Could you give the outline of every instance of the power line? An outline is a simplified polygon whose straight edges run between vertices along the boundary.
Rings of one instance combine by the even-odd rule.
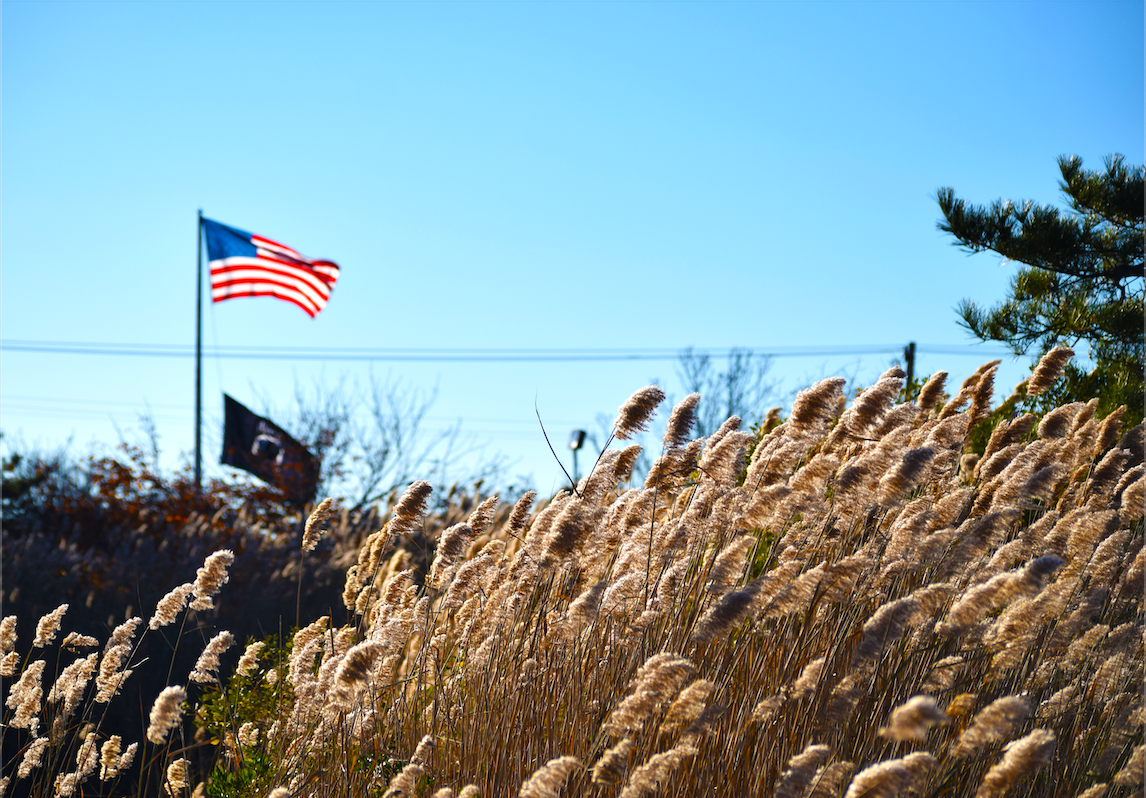
[[[684,350],[677,348],[641,348],[619,349],[590,348],[387,348],[245,346],[225,346],[204,354],[217,359],[359,361],[386,362],[552,362],[671,361],[680,358]],[[186,345],[168,344],[26,340],[17,339],[0,342],[3,351],[49,354],[181,358],[194,358],[194,348]],[[889,354],[901,354],[902,345],[873,344],[863,345],[790,346],[785,347],[692,349],[695,355],[726,359],[739,350],[766,357],[822,357]],[[1006,351],[976,349],[951,345],[922,345],[916,347],[921,354],[990,357],[1011,355]]]

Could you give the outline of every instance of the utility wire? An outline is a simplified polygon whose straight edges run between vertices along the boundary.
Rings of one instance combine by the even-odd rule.
[[[498,348],[476,349],[422,348],[378,348],[245,346],[221,346],[214,352],[204,352],[205,357],[220,359],[415,362],[482,362],[669,361],[678,359],[684,350],[678,348],[584,349],[537,348],[533,349]],[[11,352],[29,352],[52,354],[185,358],[194,357],[194,348],[188,345],[30,340],[11,339],[0,342],[0,349]],[[900,345],[840,345],[836,346],[807,346],[744,348],[739,351],[770,357],[814,357],[887,354],[897,354],[903,351]],[[987,357],[1012,355],[1009,351],[979,349],[949,345],[924,345],[917,345],[918,353]],[[733,348],[704,350],[692,349],[693,354],[721,359],[732,356]]]

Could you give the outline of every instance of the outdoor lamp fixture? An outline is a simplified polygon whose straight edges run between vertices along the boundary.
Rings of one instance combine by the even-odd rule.
[[[583,447],[587,432],[581,429],[573,429],[568,444],[573,453],[573,480],[575,484],[578,480],[577,455],[577,451]]]

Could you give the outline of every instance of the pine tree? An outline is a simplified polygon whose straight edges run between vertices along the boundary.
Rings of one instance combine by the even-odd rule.
[[[958,244],[970,252],[993,251],[1021,265],[1011,281],[1011,297],[987,310],[965,299],[958,306],[960,324],[981,340],[1006,343],[1019,356],[1033,349],[1038,357],[1057,345],[1069,345],[1094,365],[1089,371],[1073,360],[1053,390],[1037,403],[1051,408],[1064,402],[1099,398],[1098,415],[1104,415],[1123,403],[1128,407],[1125,419],[1134,425],[1143,419],[1144,384],[1143,365],[1144,306],[1143,301],[1144,168],[1126,165],[1123,155],[1107,156],[1104,171],[1087,171],[1078,157],[1059,157],[1060,185],[1072,211],[1026,201],[997,200],[988,207],[970,205],[947,187],[937,192],[943,219],[938,222],[939,229],[955,237]]]

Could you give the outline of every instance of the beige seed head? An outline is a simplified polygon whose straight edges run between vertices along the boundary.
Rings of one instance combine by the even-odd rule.
[[[256,641],[249,644],[240,658],[236,667],[236,674],[242,676],[248,675],[256,669],[258,662],[258,657],[265,645],[265,641]]]
[[[695,422],[696,408],[701,397],[699,393],[691,393],[673,408],[662,443],[665,450],[682,447],[687,442]]]
[[[580,760],[572,756],[563,756],[558,758],[550,760],[532,774],[522,785],[519,792],[519,798],[557,798],[572,772],[582,766]]]
[[[165,788],[169,795],[174,796],[178,795],[187,789],[186,772],[189,761],[183,757],[172,762],[167,768]]]
[[[219,656],[234,644],[234,639],[229,631],[222,631],[210,640],[197,661],[194,668],[189,677],[191,681],[199,683],[213,683],[218,681],[217,672],[220,666]]]
[[[592,781],[596,784],[606,785],[619,783],[622,779],[627,766],[630,752],[633,746],[633,742],[630,738],[625,737],[604,752],[592,770]]]
[[[949,717],[939,707],[934,696],[919,695],[893,710],[888,726],[880,729],[879,735],[895,741],[904,742],[908,741],[923,742],[926,738],[928,731],[932,726],[949,722]]]
[[[616,438],[620,440],[628,440],[647,429],[650,419],[656,408],[665,398],[663,390],[655,385],[651,385],[637,391],[620,407],[618,416],[613,425],[613,431]]]
[[[333,502],[332,498],[326,498],[317,506],[308,518],[305,524],[301,547],[303,552],[313,551],[317,546],[322,536],[322,527],[333,513]]]
[[[810,784],[817,770],[831,753],[831,747],[821,744],[810,744],[799,754],[789,759],[786,770],[782,773],[773,793],[774,798],[802,798]]]
[[[61,619],[68,609],[70,604],[64,603],[51,612],[40,618],[38,622],[33,646],[39,648],[45,647],[53,641],[59,630]]]
[[[1038,396],[1050,388],[1060,375],[1063,367],[1074,354],[1074,350],[1064,346],[1057,346],[1046,353],[1033,370],[1027,385],[1027,392],[1029,396]]]
[[[76,632],[70,632],[64,639],[61,644],[61,648],[68,650],[76,651],[82,648],[90,648],[99,646],[99,642],[96,638]]]
[[[195,581],[192,588],[194,599],[190,604],[190,608],[197,611],[210,609],[214,607],[213,598],[229,578],[227,570],[234,560],[234,553],[227,548],[213,553],[206,558],[203,566],[198,569]]]
[[[983,747],[991,743],[1003,741],[1013,734],[1030,713],[1030,706],[1027,700],[1019,696],[1005,696],[991,703],[977,714],[973,722],[952,745],[952,755],[961,758],[968,757]]]
[[[29,776],[32,770],[41,765],[42,755],[48,746],[49,742],[49,737],[39,737],[33,739],[23,756],[18,767],[17,774],[17,779],[23,779]]]
[[[1010,743],[1006,746],[1003,758],[987,772],[974,798],[993,798],[1003,795],[1020,778],[1048,765],[1054,750],[1056,742],[1054,733],[1044,729],[1036,729],[1025,736]]]
[[[164,688],[156,699],[150,712],[149,725],[146,736],[148,740],[157,745],[164,744],[169,733],[179,722],[182,716],[183,708],[183,703],[186,699],[186,693],[183,687],[176,685]]]

